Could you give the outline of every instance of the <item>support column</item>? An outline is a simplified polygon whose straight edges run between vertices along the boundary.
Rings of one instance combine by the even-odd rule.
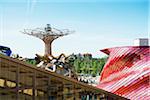
[[[48,89],[47,87],[48,91],[47,89],[48,93],[48,100],[50,100],[51,94],[51,77],[49,75],[48,80]]]
[[[16,72],[16,100],[19,100],[19,67],[17,65]]]
[[[76,86],[77,85],[73,84],[73,95],[74,99],[72,100],[76,100]]]
[[[34,70],[33,74],[32,85],[33,85],[32,92],[32,100],[36,100],[36,92],[35,94],[36,90],[36,72]]]
[[[52,55],[52,48],[51,47],[52,41],[48,41],[50,42],[44,42],[45,44],[45,55]]]

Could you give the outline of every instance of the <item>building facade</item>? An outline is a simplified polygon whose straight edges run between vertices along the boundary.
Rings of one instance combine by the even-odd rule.
[[[108,61],[107,61],[101,74],[100,81],[99,85],[97,87],[105,90],[116,94],[127,98],[133,100],[150,100],[150,95],[148,94],[150,87],[149,89],[149,84],[150,66],[150,47],[148,46],[128,46],[126,47],[120,47],[110,48],[102,50],[101,51],[109,55]]]

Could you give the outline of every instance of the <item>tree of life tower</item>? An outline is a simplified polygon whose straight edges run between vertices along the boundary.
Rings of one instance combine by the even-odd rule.
[[[69,31],[68,29],[60,30],[55,28],[51,28],[50,24],[47,24],[47,27],[43,28],[29,29],[24,29],[23,33],[29,35],[36,37],[42,40],[43,40],[43,41],[45,44],[45,55],[52,55],[52,42],[56,39],[63,36],[67,35],[73,32],[74,31]]]

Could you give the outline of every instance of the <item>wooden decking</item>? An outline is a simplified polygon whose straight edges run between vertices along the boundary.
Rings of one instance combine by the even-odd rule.
[[[108,92],[89,85],[79,82],[76,80],[54,73],[48,71],[26,63],[0,54],[0,100],[125,100],[127,99],[114,94]]]

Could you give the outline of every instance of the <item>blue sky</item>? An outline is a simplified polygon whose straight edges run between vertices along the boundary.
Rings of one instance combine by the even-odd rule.
[[[36,53],[40,54],[44,54],[44,45],[42,41],[34,37],[29,36],[21,33],[22,30],[30,28],[33,29],[39,27],[44,27],[48,22],[53,27],[60,29],[66,29],[75,30],[74,34],[70,35],[60,38],[53,42],[53,54],[56,56],[63,52],[67,55],[74,53],[92,53],[94,57],[98,57],[105,56],[98,50],[106,48],[120,46],[133,46],[133,40],[137,38],[148,38],[149,22],[150,24],[149,17],[150,19],[149,13],[149,9],[150,9],[148,0],[75,0],[70,1],[68,0],[25,0],[12,0],[14,1],[8,0],[0,0],[0,45],[8,46],[12,49],[13,53],[18,53],[24,57],[34,57]]]

